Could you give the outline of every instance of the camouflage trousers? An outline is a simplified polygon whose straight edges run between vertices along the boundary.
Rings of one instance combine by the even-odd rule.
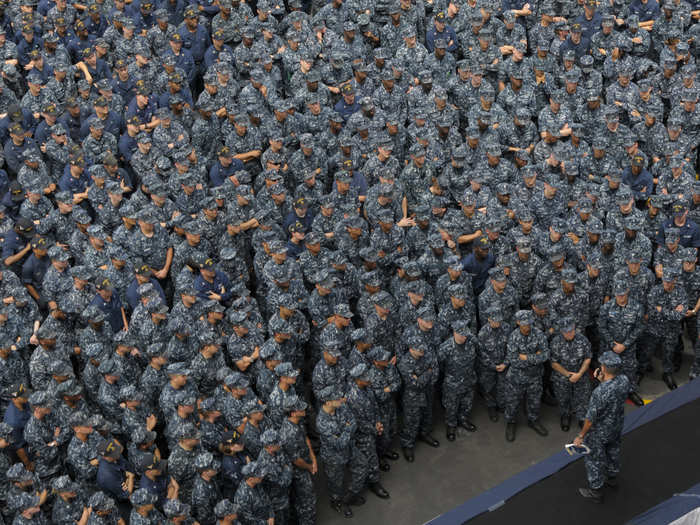
[[[402,447],[407,448],[414,448],[416,439],[419,434],[424,435],[428,434],[432,431],[433,421],[433,389],[431,385],[424,393],[423,399],[419,400],[412,395],[407,395],[404,393],[402,409],[403,409],[403,422],[400,434],[400,442]]]
[[[479,366],[479,384],[483,392],[487,407],[492,408],[505,408],[505,396],[506,372],[498,372],[490,368],[483,366]]]
[[[572,383],[565,377],[554,371],[552,375],[552,383],[555,395],[558,402],[561,415],[574,415],[579,420],[584,420],[591,392],[591,384],[590,379],[586,373],[576,383]]]
[[[391,450],[393,439],[397,431],[397,413],[396,404],[393,398],[385,403],[379,403],[379,419],[383,426],[384,430],[382,435],[376,437],[377,447],[377,452],[380,457]]]
[[[586,436],[585,444],[590,447],[591,453],[584,456],[584,463],[586,470],[588,483],[590,488],[597,490],[601,489],[607,477],[616,477],[620,470],[621,444],[621,436],[617,436],[615,439],[605,440],[599,438],[598,436],[590,434]]]
[[[323,464],[326,477],[328,490],[331,501],[338,501],[342,499],[343,493],[344,471],[345,473],[346,462],[342,461],[330,461],[326,458]]]
[[[350,470],[351,478],[349,488],[349,493],[356,494],[362,491],[367,483],[374,483],[379,481],[379,464],[376,446],[376,440],[375,436],[364,434],[357,434],[355,437],[355,446],[350,464]]]
[[[669,326],[667,330],[651,332],[647,331],[643,341],[638,350],[638,364],[637,369],[639,373],[645,373],[649,364],[651,363],[651,357],[659,346],[661,346],[663,373],[673,373],[673,367],[674,355],[679,347],[680,325],[675,326]]]
[[[694,374],[696,376],[700,375],[700,340],[695,339],[694,346],[694,360],[690,370],[690,374]]]
[[[591,350],[594,357],[598,356],[600,352],[600,335],[598,329],[598,319],[596,316],[595,319],[590,321],[588,326],[585,331],[586,336],[591,344]]]
[[[274,509],[274,523],[277,524],[286,525],[289,521],[289,509],[290,508],[286,507],[281,509]]]
[[[444,382],[442,390],[442,403],[445,409],[445,422],[448,427],[455,427],[462,423],[465,423],[470,417],[473,403],[474,393],[474,382],[456,387]]]
[[[314,489],[312,477],[310,472],[295,467],[291,488],[291,508],[292,512],[296,518],[297,525],[314,525],[316,518],[316,494]],[[341,472],[341,487],[342,485],[342,470]]]
[[[697,326],[697,321],[695,316],[684,319],[682,322],[683,329],[687,330],[688,337],[692,342],[696,341],[698,335]]]
[[[289,487],[283,487],[275,484],[273,485],[268,485],[266,489],[271,502],[271,506],[274,512],[275,524],[280,524],[285,525],[288,523],[289,511]]]
[[[515,422],[518,408],[523,397],[525,396],[527,417],[529,421],[535,421],[539,419],[541,400],[543,389],[542,378],[538,376],[532,377],[522,376],[518,374],[510,373],[506,376],[505,393],[505,418],[508,423]]]

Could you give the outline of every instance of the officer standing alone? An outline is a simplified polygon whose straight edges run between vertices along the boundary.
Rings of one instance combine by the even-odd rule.
[[[595,503],[603,503],[603,485],[613,488],[617,486],[617,477],[620,471],[621,437],[624,420],[624,406],[630,387],[628,376],[622,373],[622,361],[620,356],[611,351],[607,351],[600,358],[601,367],[595,371],[594,375],[601,383],[592,393],[583,428],[574,441],[575,445],[579,446],[585,443],[591,450],[584,458],[589,487],[579,488],[579,494]]]

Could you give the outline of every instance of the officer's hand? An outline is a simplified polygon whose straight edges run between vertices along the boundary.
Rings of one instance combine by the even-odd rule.
[[[97,466],[99,464],[99,460],[96,458],[93,459],[88,462],[93,466]]]
[[[620,353],[625,350],[625,346],[624,344],[615,342],[613,346],[613,351],[617,353]]]
[[[583,443],[583,439],[578,436],[574,439],[574,440],[573,444],[578,447],[582,445]]]
[[[656,308],[657,312],[661,313],[660,312],[662,311],[662,307],[659,305],[657,305]]]
[[[528,358],[529,357],[525,354],[521,354],[523,353],[519,354],[519,359],[522,361],[526,361]]]
[[[179,485],[175,478],[171,476],[170,478],[170,482],[169,483],[168,488],[177,489],[179,489]]]
[[[569,381],[572,383],[577,383],[581,376],[579,373],[575,373],[570,376],[569,377]]]

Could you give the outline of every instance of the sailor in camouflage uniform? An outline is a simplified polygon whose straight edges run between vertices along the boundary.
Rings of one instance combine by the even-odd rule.
[[[478,343],[477,339],[470,330],[469,325],[466,321],[462,320],[452,323],[452,336],[447,338],[438,349],[438,356],[444,375],[442,386],[442,403],[446,411],[445,419],[447,428],[446,436],[449,441],[455,441],[457,424],[470,432],[476,431],[476,427],[471,421],[471,412],[476,381],[476,363]]]
[[[572,317],[564,317],[560,319],[559,333],[550,340],[551,364],[553,371],[551,378],[560,411],[560,427],[565,432],[569,431],[572,414],[574,414],[581,427],[590,394],[590,382],[587,372],[592,358],[590,343],[578,329]]]

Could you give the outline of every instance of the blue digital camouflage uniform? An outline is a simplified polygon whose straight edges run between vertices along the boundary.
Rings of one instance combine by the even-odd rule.
[[[438,349],[438,355],[443,371],[444,377],[442,385],[442,403],[445,408],[445,422],[448,427],[455,427],[468,421],[471,413],[476,379],[475,363],[478,343],[476,339],[463,324],[453,329],[468,339],[462,344],[458,344],[453,335],[444,341]]]
[[[553,369],[551,378],[561,415],[566,416],[573,415],[580,421],[584,419],[587,404],[591,389],[590,380],[586,372],[576,382],[572,382],[565,376]],[[567,371],[577,373],[586,359],[591,359],[591,345],[584,335],[577,331],[573,339],[569,341],[561,334],[556,335],[550,342],[550,358],[553,363],[558,363]]]
[[[593,423],[592,428],[585,437],[585,443],[591,448],[591,453],[583,457],[590,488],[597,490],[601,488],[607,478],[614,477],[620,472],[621,444],[621,435],[624,422],[624,404],[631,387],[630,382],[626,375],[621,374],[601,384],[594,389],[591,396],[585,418]]]
[[[642,307],[630,298],[625,306],[618,305],[614,297],[603,305],[600,311],[598,322],[598,326],[601,342],[601,352],[613,349],[614,342],[624,344],[624,350],[619,354],[622,360],[622,371],[629,379],[633,389],[636,388],[637,366],[637,358],[636,354],[639,338],[644,330],[642,320],[643,314]]]
[[[332,501],[340,501],[343,496],[343,479],[345,468],[355,454],[354,436],[357,426],[353,413],[349,407],[342,405],[333,412],[328,412],[324,410],[320,410],[317,417],[316,427],[320,436],[321,444],[319,456],[323,463],[327,481],[329,494]]]
[[[549,347],[545,336],[539,329],[532,327],[530,334],[526,336],[521,333],[519,328],[514,329],[508,339],[506,359],[508,370],[506,377],[505,396],[505,418],[507,422],[514,422],[517,410],[523,397],[526,399],[526,409],[528,420],[532,422],[539,420],[540,405],[543,387],[542,379],[544,363],[549,359]],[[521,359],[519,355],[525,355],[526,359]]]
[[[418,339],[414,339],[408,342],[409,348],[423,349],[423,356],[414,357],[409,350],[399,357],[397,366],[404,384],[402,396],[402,404],[404,419],[400,434],[401,446],[405,448],[414,448],[417,435],[428,435],[432,429],[432,424],[434,389],[439,373],[439,364],[434,350],[423,343]]]
[[[480,330],[478,336],[479,345],[478,350],[478,372],[479,384],[484,393],[486,403],[488,408],[505,408],[506,360],[507,343],[510,333],[510,329],[502,323],[496,328],[487,323]],[[496,367],[504,364],[503,370],[499,372]]]

